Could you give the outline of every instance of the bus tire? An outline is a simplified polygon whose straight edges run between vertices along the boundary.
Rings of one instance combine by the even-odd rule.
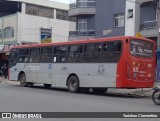
[[[69,76],[68,83],[68,91],[72,93],[77,93],[79,90],[79,79],[75,76],[71,76],[70,78]]]
[[[48,89],[49,88],[51,88],[52,84],[44,84],[44,87]]]
[[[92,88],[92,91],[96,94],[103,94],[109,89],[105,88]]]
[[[27,87],[28,85],[26,81],[26,77],[24,73],[22,74],[21,74],[19,78],[21,88],[22,87]]]

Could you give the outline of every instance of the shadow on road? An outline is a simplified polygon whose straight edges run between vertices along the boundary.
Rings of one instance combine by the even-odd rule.
[[[104,96],[111,97],[126,98],[152,98],[149,96],[142,95],[138,95],[127,93],[120,93],[107,91],[106,93],[102,94],[96,94],[91,90],[88,91],[90,92],[80,92],[76,94],[82,94],[96,96]],[[25,88],[39,89],[48,90],[55,91],[68,92],[69,93],[67,89],[59,88],[50,87],[52,88],[46,88],[42,85],[33,85],[35,86],[30,86]],[[20,87],[19,85],[9,85],[12,86]],[[24,88],[26,87],[21,87],[23,88]]]

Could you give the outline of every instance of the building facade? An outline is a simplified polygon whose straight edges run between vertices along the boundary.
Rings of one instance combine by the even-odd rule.
[[[69,16],[76,17],[76,28],[74,31],[70,31],[69,38],[69,40],[89,39],[96,38],[100,38],[118,36],[135,36],[139,32],[142,36],[150,38],[156,41],[157,39],[158,34],[157,25],[157,12],[153,3],[153,0],[76,0],[70,4]]]
[[[55,42],[68,41],[69,31],[71,30],[75,27],[75,23],[68,15],[69,5],[67,4],[60,3],[47,0],[0,0],[0,45],[10,45],[14,44],[35,43],[41,43],[45,39],[49,42]]]

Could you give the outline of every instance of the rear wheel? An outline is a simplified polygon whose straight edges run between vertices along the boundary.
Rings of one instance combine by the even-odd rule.
[[[44,87],[47,88],[51,88],[52,85],[50,84],[44,84]]]
[[[153,101],[156,105],[160,105],[160,90],[155,90],[152,95],[152,99]]]
[[[69,92],[73,93],[77,93],[79,90],[79,81],[77,77],[75,76],[71,76],[68,80],[68,88]]]
[[[93,92],[96,94],[103,94],[109,89],[105,88],[92,88]]]
[[[25,87],[28,86],[27,82],[26,81],[26,77],[24,73],[22,74],[21,74],[19,78],[20,84],[21,87]]]

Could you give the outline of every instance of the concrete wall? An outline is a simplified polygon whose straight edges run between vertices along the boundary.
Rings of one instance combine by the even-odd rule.
[[[0,29],[2,29],[3,30],[3,34],[4,36],[4,29],[8,27],[12,27],[14,31],[14,37],[0,39],[0,41],[1,45],[3,41],[3,44],[12,44],[17,42],[17,37],[18,27],[17,29],[18,25],[17,20],[18,22],[17,14],[12,14],[14,15],[9,15],[4,17],[0,17]]]
[[[69,32],[70,28],[71,30],[73,29],[75,25],[74,22],[65,21],[63,20],[53,19],[42,17],[30,15],[19,13],[18,16],[18,31],[19,29],[18,38],[18,43],[20,43],[22,41],[36,42],[40,43],[40,28],[51,28],[52,26],[52,42],[57,42],[68,41]]]
[[[125,0],[96,0],[96,7],[95,24],[95,30],[96,38],[103,37],[108,37],[124,35],[125,33],[125,27],[114,27],[114,14],[125,13]],[[108,31],[108,35],[107,33]],[[105,32],[105,36],[104,34]]]

